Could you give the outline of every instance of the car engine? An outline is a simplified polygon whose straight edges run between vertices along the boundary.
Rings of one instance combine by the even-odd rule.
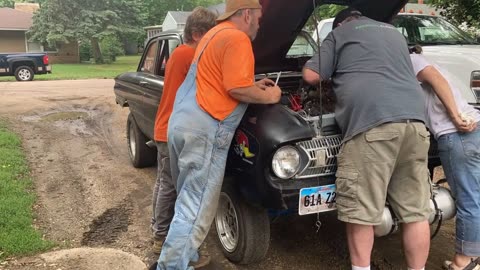
[[[318,135],[325,134],[324,130],[329,134],[338,133],[334,120],[335,95],[333,93],[331,81],[323,81],[320,86],[313,86],[306,83],[298,73],[286,73],[278,80],[278,84],[282,90],[282,95],[280,103],[291,110],[296,113],[312,126]],[[322,120],[320,122],[320,116],[322,116]],[[324,128],[320,129],[320,124]]]

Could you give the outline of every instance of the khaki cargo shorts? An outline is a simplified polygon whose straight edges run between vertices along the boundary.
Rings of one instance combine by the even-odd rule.
[[[350,223],[368,225],[377,225],[381,223],[383,213],[387,200],[400,222],[409,223],[427,220],[430,213],[431,184],[427,167],[428,153],[430,142],[430,135],[422,122],[410,122],[406,123],[387,123],[374,128],[366,132],[357,135],[343,145],[337,157],[338,169],[336,175],[338,219]]]

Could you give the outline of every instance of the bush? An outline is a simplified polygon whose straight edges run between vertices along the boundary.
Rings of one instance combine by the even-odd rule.
[[[125,53],[123,47],[123,45],[116,36],[108,36],[104,38],[103,38],[100,43],[100,47],[105,63],[111,63],[115,61],[117,56],[126,54]]]
[[[90,61],[91,58],[93,54],[91,44],[88,42],[81,42],[79,47],[79,51],[80,61],[82,62],[86,61]]]

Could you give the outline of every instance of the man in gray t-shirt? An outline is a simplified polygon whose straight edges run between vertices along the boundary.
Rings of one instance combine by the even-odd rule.
[[[347,223],[347,233],[350,255],[353,269],[369,269],[370,259],[374,236],[374,226],[381,224],[387,199],[397,219],[403,224],[403,240],[407,264],[412,269],[422,269],[425,265],[429,248],[429,227],[427,219],[429,215],[430,183],[428,177],[427,161],[429,144],[429,132],[425,129],[424,99],[413,71],[405,38],[393,26],[364,17],[356,10],[348,8],[337,15],[333,25],[334,29],[322,43],[319,53],[306,63],[303,73],[305,81],[315,85],[324,79],[331,79],[336,98],[335,117],[344,137],[342,149],[337,157],[338,167],[336,177],[338,218]]]

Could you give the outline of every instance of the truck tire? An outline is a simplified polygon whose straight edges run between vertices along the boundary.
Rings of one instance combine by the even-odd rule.
[[[15,76],[17,81],[32,81],[34,77],[34,72],[32,68],[28,66],[21,66],[17,67],[14,73]]]
[[[258,262],[264,259],[269,247],[270,239],[270,224],[268,215],[266,210],[249,204],[243,199],[230,182],[225,181],[221,193],[215,221],[218,241],[219,241],[226,259],[238,264],[248,264]]]
[[[136,168],[141,168],[153,166],[156,161],[157,153],[157,148],[151,148],[146,144],[149,140],[148,139],[139,128],[134,119],[132,114],[130,113],[127,120],[126,130],[128,150],[129,156],[133,166]]]

